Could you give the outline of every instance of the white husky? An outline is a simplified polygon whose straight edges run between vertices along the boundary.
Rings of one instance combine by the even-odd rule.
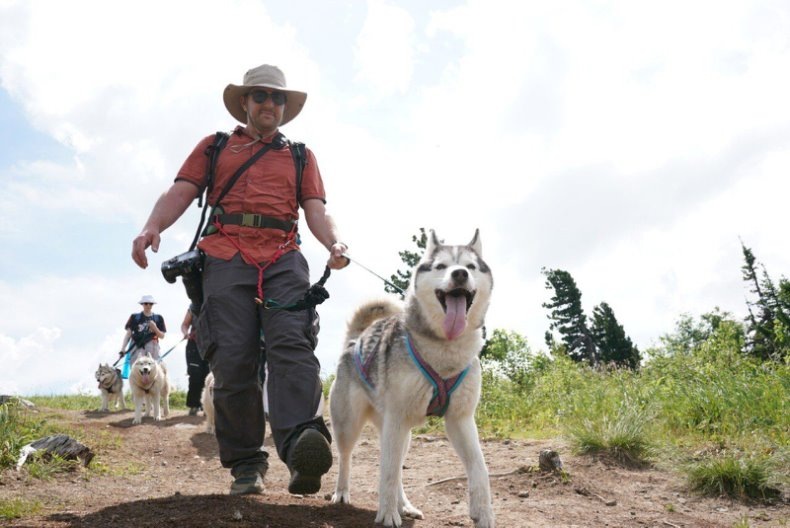
[[[413,506],[405,495],[402,483],[402,466],[409,447],[411,428],[424,422],[427,414],[444,416],[447,435],[464,465],[468,479],[470,515],[476,528],[494,528],[495,522],[491,501],[488,472],[480,446],[474,415],[481,389],[481,370],[478,355],[483,345],[482,327],[493,284],[490,269],[483,260],[479,231],[466,246],[442,245],[431,230],[423,258],[414,270],[403,308],[390,301],[370,302],[358,309],[348,325],[345,347],[330,394],[331,421],[338,451],[339,475],[332,502],[350,502],[349,478],[352,450],[366,421],[371,420],[379,430],[381,441],[379,505],[375,521],[386,526],[402,526],[402,516],[423,518],[422,512]]]
[[[142,355],[135,362],[130,369],[129,383],[135,408],[133,424],[140,424],[142,420],[142,407],[145,402],[145,416],[150,418],[153,409],[153,420],[158,421],[169,415],[169,382],[165,365],[156,361],[148,355]],[[160,413],[160,399],[163,407],[163,412]]]
[[[100,390],[102,401],[100,411],[105,412],[109,411],[110,403],[116,409],[126,409],[123,391],[123,380],[120,369],[117,369],[106,364],[100,364],[95,373],[95,377],[98,383],[98,387]]]

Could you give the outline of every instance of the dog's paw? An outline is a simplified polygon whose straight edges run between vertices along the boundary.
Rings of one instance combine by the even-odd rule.
[[[401,515],[405,517],[416,519],[424,519],[424,515],[421,510],[417,509],[412,504],[408,503],[401,507]]]
[[[350,494],[348,490],[343,491],[335,491],[331,499],[331,503],[335,504],[340,503],[350,504]]]
[[[380,509],[375,520],[376,523],[380,523],[387,527],[399,527],[402,525],[402,521],[401,517],[397,511],[383,512]]]
[[[486,508],[481,512],[477,515],[471,512],[471,517],[474,523],[474,528],[495,528],[495,521],[493,512],[490,508]]]
[[[142,423],[142,419],[140,418],[134,418],[132,422],[133,425],[138,425]]]

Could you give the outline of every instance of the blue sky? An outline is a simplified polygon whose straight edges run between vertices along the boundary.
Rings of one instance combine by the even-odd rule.
[[[0,393],[44,394],[94,390],[93,372],[99,362],[113,361],[123,336],[123,325],[142,294],[153,294],[170,330],[162,346],[174,346],[187,303],[180,285],[167,285],[158,271],[161,261],[187,249],[199,215],[194,206],[167,233],[148,270],[140,270],[129,259],[131,244],[159,194],[167,188],[186,155],[203,136],[235,126],[220,100],[226,83],[240,83],[245,69],[267,62],[281,66],[291,86],[309,93],[305,110],[282,131],[314,149],[328,190],[328,204],[354,257],[384,276],[402,266],[397,252],[409,246],[419,227],[433,228],[450,243],[466,243],[480,227],[485,255],[495,274],[495,290],[487,325],[522,332],[539,351],[547,325],[542,267],[567,269],[581,286],[585,311],[605,300],[642,350],[656,344],[682,313],[700,314],[717,307],[743,317],[746,292],[740,276],[740,236],[776,278],[790,270],[786,212],[790,183],[790,5],[782,1],[615,2],[397,1],[236,1],[110,2],[79,0],[73,2],[0,0],[0,327]],[[330,300],[321,308],[322,332],[317,353],[326,374],[333,371],[346,320],[357,303],[383,292],[380,280],[352,266],[329,279]],[[327,255],[305,231],[304,250],[317,280]],[[186,387],[181,344],[167,360],[177,384]]]

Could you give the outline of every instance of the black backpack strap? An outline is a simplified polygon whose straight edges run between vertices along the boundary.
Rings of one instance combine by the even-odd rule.
[[[306,147],[304,143],[300,142],[293,142],[289,141],[289,145],[296,171],[296,187],[297,209],[301,204],[301,198],[302,194],[301,190],[303,171],[307,162]]]
[[[226,145],[230,135],[219,130],[215,135],[213,142],[206,148],[205,153],[207,157],[206,184],[205,190],[206,200],[213,187],[216,166],[219,154]],[[198,196],[198,207],[202,207],[203,205],[202,201],[203,193]]]
[[[230,135],[219,130],[215,135],[212,144],[207,147],[205,151],[207,158],[206,181],[206,185],[202,192],[198,195],[198,206],[203,208],[199,224],[196,233],[188,251],[192,251],[196,246],[205,222],[205,218],[208,204],[208,197],[213,187],[215,173],[217,161],[220,153],[227,143]],[[205,203],[203,200],[205,194]]]

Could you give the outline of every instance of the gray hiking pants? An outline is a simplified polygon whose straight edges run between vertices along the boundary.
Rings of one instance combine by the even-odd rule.
[[[257,297],[258,270],[244,262],[239,254],[229,261],[206,256],[203,274],[204,301],[197,324],[197,342],[200,353],[208,361],[215,378],[214,397],[216,434],[221,462],[224,467],[233,468],[234,475],[244,467],[256,465],[266,469],[268,454],[263,449],[265,426],[262,392],[259,374],[261,358],[261,329],[265,337],[268,380],[269,421],[279,457],[286,463],[290,444],[304,428],[314,427],[330,439],[329,432],[322,418],[314,417],[322,396],[319,362],[314,353],[317,342],[318,318],[314,309],[291,312],[277,309],[265,310],[253,300]],[[285,305],[301,299],[309,287],[309,271],[307,263],[300,251],[290,251],[265,270],[263,281],[264,297]]]

